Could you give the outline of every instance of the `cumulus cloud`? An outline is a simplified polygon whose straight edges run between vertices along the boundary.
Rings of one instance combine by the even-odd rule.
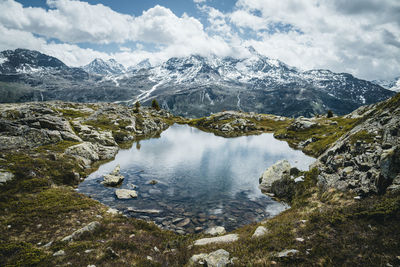
[[[193,0],[200,11],[207,19],[208,23],[205,27],[199,19],[187,15],[177,16],[168,8],[158,5],[146,10],[139,17],[119,13],[102,4],[93,5],[86,2],[74,0],[47,0],[48,9],[26,7],[13,0],[0,0],[0,49],[14,49],[20,47],[38,50],[59,58],[69,65],[74,66],[84,65],[96,57],[107,59],[113,57],[125,65],[133,65],[148,57],[152,63],[158,63],[174,56],[186,56],[192,54],[244,57],[246,53],[244,47],[252,45],[259,52],[269,57],[279,59],[290,65],[303,69],[324,68],[339,72],[348,72],[365,79],[389,78],[399,75],[400,57],[400,2],[396,0],[339,0],[335,1],[321,0],[304,1],[300,0],[238,0],[230,12],[223,12],[208,5],[206,0]],[[92,44],[116,44],[116,52],[106,53],[80,47],[81,43]],[[146,50],[150,45],[153,50]],[[57,43],[50,41],[56,39]]]
[[[257,32],[258,40],[252,39],[244,40],[244,43],[252,45],[262,53],[270,57],[281,59],[287,63],[304,69],[317,68],[327,68],[340,72],[349,72],[365,79],[371,79],[378,76],[382,78],[390,78],[399,74],[400,58],[400,2],[396,0],[356,0],[352,1],[340,0],[336,1],[320,0],[303,1],[299,0],[276,1],[272,0],[238,0],[235,11],[230,14],[231,22],[240,28],[244,28],[253,31],[275,28],[276,31]]]

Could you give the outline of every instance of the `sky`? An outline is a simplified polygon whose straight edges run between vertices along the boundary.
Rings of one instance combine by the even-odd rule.
[[[204,56],[213,55],[243,58],[249,56],[248,46],[252,46],[261,54],[303,70],[316,69],[329,69],[336,72],[346,72],[367,80],[381,79],[388,80],[400,76],[400,0],[223,0],[88,0],[84,1],[72,0],[0,0],[0,50],[23,48],[36,50],[58,58],[70,66],[83,66],[96,58],[109,59],[113,58],[127,67],[134,65],[147,58],[155,65],[173,57],[180,57],[195,54]]]

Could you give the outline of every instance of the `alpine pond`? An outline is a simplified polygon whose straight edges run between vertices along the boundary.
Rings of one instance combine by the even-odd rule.
[[[284,204],[276,202],[267,196],[263,195],[258,187],[260,176],[265,169],[279,160],[286,159],[293,165],[301,169],[307,169],[314,159],[305,155],[300,151],[293,150],[284,142],[274,139],[272,134],[264,134],[256,136],[245,136],[234,138],[225,138],[216,136],[185,125],[174,125],[162,133],[160,138],[144,140],[127,150],[121,150],[113,161],[103,165],[79,185],[78,191],[88,195],[97,200],[130,216],[153,221],[161,227],[181,232],[201,231],[213,226],[223,226],[228,230],[232,230],[240,226],[275,215],[286,208]],[[120,172],[125,178],[119,187],[106,187],[102,183],[104,175],[108,174],[120,164]],[[118,199],[115,193],[116,189],[134,189],[139,195],[135,198],[124,200]]]

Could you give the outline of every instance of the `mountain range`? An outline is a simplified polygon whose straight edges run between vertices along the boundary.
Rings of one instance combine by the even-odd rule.
[[[397,92],[400,92],[400,77],[397,77],[392,80],[373,80],[372,82],[383,87],[384,88]]]
[[[243,59],[213,56],[206,57],[195,55],[179,58],[172,58],[153,67],[147,59],[128,69],[112,59],[108,60],[96,59],[89,64],[80,68],[69,67],[56,58],[31,50],[19,49],[0,52],[0,102],[16,102],[58,100],[82,102],[115,102],[132,104],[138,101],[147,106],[156,98],[162,107],[178,115],[198,117],[225,110],[239,110],[290,116],[310,116],[331,110],[337,114],[346,114],[360,106],[374,103],[391,97],[395,92],[384,88],[376,82],[371,82],[357,78],[347,73],[337,73],[320,69],[301,71],[278,60],[266,57],[249,47],[250,56]]]

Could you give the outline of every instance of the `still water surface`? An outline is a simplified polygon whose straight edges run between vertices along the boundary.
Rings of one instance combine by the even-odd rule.
[[[232,230],[243,225],[275,215],[285,209],[285,205],[274,201],[260,192],[258,180],[264,170],[279,160],[286,159],[294,166],[304,170],[315,160],[305,155],[300,151],[293,150],[285,142],[274,139],[272,134],[264,134],[257,136],[246,136],[234,138],[225,138],[216,136],[185,125],[174,125],[162,133],[160,138],[145,140],[130,149],[119,151],[114,161],[104,164],[95,172],[82,182],[77,190],[111,207],[119,210],[130,216],[154,221],[164,228],[189,232],[200,231],[211,226],[219,225],[223,226],[228,230]],[[100,183],[103,179],[103,175],[111,172],[118,163],[121,167],[121,173],[125,178],[120,188],[132,189],[135,184],[138,198],[129,200],[120,200],[115,197],[115,188],[104,186]],[[132,208],[136,210],[155,209],[160,212],[156,214],[128,211]],[[154,185],[148,184],[153,178],[159,182]]]

